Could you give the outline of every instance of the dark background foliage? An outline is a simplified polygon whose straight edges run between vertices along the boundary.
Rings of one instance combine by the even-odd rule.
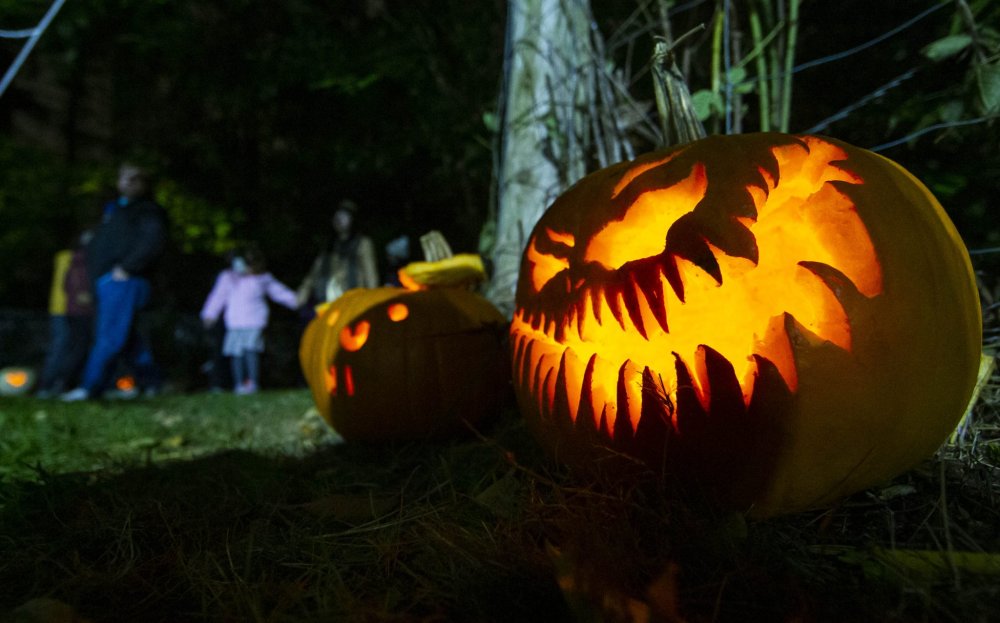
[[[505,7],[502,1],[284,3],[99,0],[85,3],[67,3],[0,104],[0,123],[7,134],[30,139],[0,145],[4,180],[0,211],[6,223],[0,261],[16,270],[15,277],[0,280],[0,297],[6,305],[44,307],[51,254],[97,215],[101,199],[110,192],[115,164],[123,157],[138,157],[155,165],[161,175],[161,195],[174,221],[174,250],[167,271],[174,286],[181,276],[200,278],[188,287],[170,288],[179,305],[197,306],[218,263],[197,270],[236,239],[260,239],[277,276],[295,283],[327,235],[332,205],[349,196],[362,206],[361,224],[381,244],[401,233],[441,229],[458,250],[474,248],[487,210],[492,138],[481,117],[495,106],[498,91]],[[5,28],[32,27],[48,6],[48,2],[0,2]],[[17,50],[4,40],[8,63]]]
[[[65,5],[0,103],[0,264],[0,307],[45,308],[52,253],[95,219],[102,201],[111,195],[115,164],[127,156],[149,161],[161,173],[160,197],[173,219],[173,242],[161,291],[171,308],[196,311],[227,249],[240,239],[261,240],[275,275],[294,286],[327,236],[330,207],[348,196],[363,206],[362,225],[380,246],[398,234],[441,229],[457,250],[474,252],[491,203],[497,105],[501,81],[507,4],[501,0],[310,2],[93,0]],[[972,48],[939,59],[921,52],[934,41],[964,31],[955,3],[948,2],[900,33],[866,45],[938,2],[919,2],[902,12],[897,4],[854,1],[803,3],[796,59],[800,64],[861,46],[860,52],[795,72],[791,131],[814,129],[864,147],[880,145],[938,123],[993,115],[977,90],[975,68],[985,62]],[[998,125],[994,122],[940,129],[883,151],[930,184],[973,249],[1000,243],[994,210],[1000,169]],[[594,13],[617,64],[630,67],[636,99],[652,99],[647,63],[655,33],[629,34],[636,4],[594,0]],[[0,28],[32,27],[49,7],[49,0],[0,0]],[[711,49],[710,29],[688,42],[688,77],[693,91],[706,87]],[[674,2],[674,35],[711,20],[716,2]],[[993,50],[997,7],[973,1],[985,51]],[[754,99],[746,95],[744,131],[755,131]],[[0,41],[4,67],[14,58],[21,42]],[[740,27],[744,3],[732,3],[735,29]],[[893,88],[879,89],[909,70],[914,74]],[[821,123],[846,108],[843,120]]]

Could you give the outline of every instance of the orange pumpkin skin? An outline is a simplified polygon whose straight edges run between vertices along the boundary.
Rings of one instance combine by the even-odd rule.
[[[506,345],[506,320],[494,306],[472,291],[447,288],[418,291],[388,288],[350,290],[324,309],[308,325],[302,337],[299,354],[301,366],[320,414],[344,439],[370,441],[440,436],[466,431],[466,423],[474,425],[496,412],[509,389],[509,368]]]
[[[968,254],[952,223],[928,189],[895,162],[827,137],[752,134],[712,137],[592,173],[555,200],[533,230],[522,261],[511,332],[514,388],[519,405],[534,433],[557,458],[584,467],[612,451],[641,459],[681,488],[694,489],[728,507],[761,517],[827,506],[847,495],[890,479],[932,454],[955,426],[972,395],[981,349],[980,307]]]

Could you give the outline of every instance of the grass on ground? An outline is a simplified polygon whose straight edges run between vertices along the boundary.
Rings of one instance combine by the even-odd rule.
[[[370,621],[671,621],[1000,621],[1000,385],[994,380],[985,393],[966,439],[882,488],[855,495],[836,508],[754,523],[664,498],[650,482],[607,482],[588,487],[545,459],[513,410],[488,428],[458,440],[375,445],[343,444],[316,415],[305,390],[268,391],[251,397],[204,394],[159,397],[137,402],[69,404],[21,398],[0,401],[0,621],[210,621],[231,622]]]

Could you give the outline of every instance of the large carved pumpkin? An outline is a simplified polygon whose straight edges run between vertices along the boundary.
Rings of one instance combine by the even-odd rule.
[[[884,157],[831,139],[773,134],[713,137],[604,169],[583,179],[554,202],[531,233],[522,263],[511,330],[515,389],[520,408],[545,445],[560,458],[578,465],[599,457],[594,444],[642,459],[685,487],[693,487],[727,505],[759,517],[817,507],[901,473],[934,452],[963,413],[974,385],[981,347],[980,312],[970,262],[956,230],[929,191],[907,171]]]
[[[465,430],[466,423],[476,424],[499,408],[505,391],[509,393],[509,372],[505,336],[506,320],[494,306],[472,291],[446,287],[416,292],[400,288],[352,289],[326,307],[308,324],[300,345],[300,362],[320,414],[344,439],[369,441],[442,435]]]

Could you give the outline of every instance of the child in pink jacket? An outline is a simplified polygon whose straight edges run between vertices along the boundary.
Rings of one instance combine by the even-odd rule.
[[[269,313],[267,298],[292,310],[297,308],[296,294],[265,269],[264,258],[256,244],[248,244],[244,249],[234,254],[230,268],[220,273],[202,308],[200,315],[206,327],[210,327],[223,315],[226,331],[223,343],[223,354],[231,358],[232,372],[236,395],[254,394],[259,389],[260,369],[260,354],[264,349],[263,329],[267,326]]]

